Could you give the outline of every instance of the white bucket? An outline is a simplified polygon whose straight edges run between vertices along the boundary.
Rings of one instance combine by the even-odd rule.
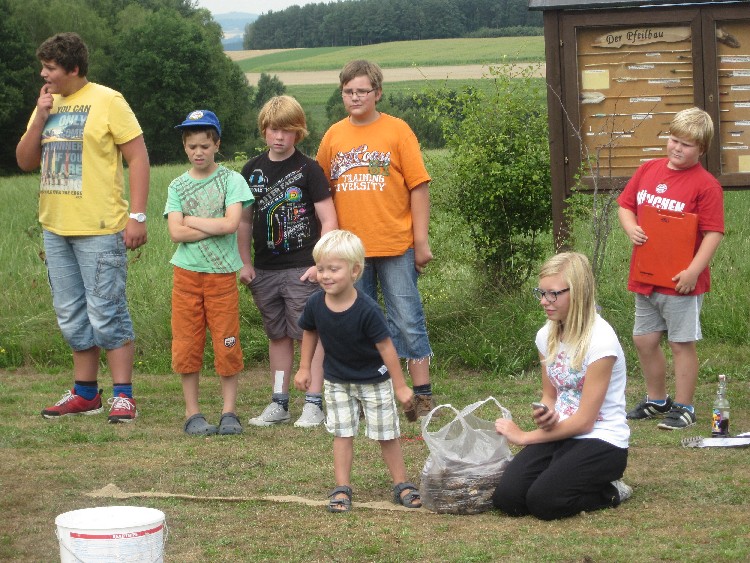
[[[125,506],[112,506],[76,510],[60,514],[55,519],[62,563],[93,562],[162,562],[165,539],[165,516],[163,512],[152,508]]]

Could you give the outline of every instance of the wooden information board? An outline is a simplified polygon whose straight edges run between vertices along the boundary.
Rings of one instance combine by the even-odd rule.
[[[595,161],[601,170],[610,170],[610,176],[630,176],[641,163],[654,158],[665,156],[670,122],[677,112],[695,105],[694,94],[695,89],[692,32],[689,26],[660,24],[655,26],[578,28],[576,34],[579,83],[579,111],[583,141],[583,160]],[[720,143],[722,173],[750,173],[750,22],[719,22],[715,24],[720,122],[715,124],[716,133],[714,143]],[[698,77],[698,82],[703,84],[703,77]]]
[[[717,22],[716,30],[717,42],[717,73],[719,88],[720,123],[717,129],[717,139],[721,147],[721,165],[722,173],[750,173],[750,19],[746,22]]]

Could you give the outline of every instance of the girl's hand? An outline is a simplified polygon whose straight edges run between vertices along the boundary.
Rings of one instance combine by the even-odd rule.
[[[526,432],[522,431],[511,419],[500,418],[495,421],[495,428],[498,433],[506,437],[511,444],[520,445],[525,445],[524,443]]]
[[[536,425],[540,428],[545,430],[549,430],[555,426],[559,419],[559,413],[555,410],[550,410],[544,411],[541,409],[535,409],[533,412],[533,418]]]

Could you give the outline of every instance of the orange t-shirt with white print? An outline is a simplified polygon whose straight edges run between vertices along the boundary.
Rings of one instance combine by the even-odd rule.
[[[375,121],[366,125],[353,125],[348,117],[332,125],[322,139],[316,158],[330,182],[339,228],[353,232],[363,241],[367,257],[401,256],[414,244],[410,197],[411,190],[431,179],[425,167],[417,138],[408,125],[401,119],[381,113]]]

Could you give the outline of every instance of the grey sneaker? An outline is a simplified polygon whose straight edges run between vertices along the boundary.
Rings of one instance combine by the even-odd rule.
[[[659,405],[650,401],[647,397],[635,407],[631,411],[627,412],[626,419],[639,420],[657,417],[661,417],[665,415],[671,410],[673,402],[671,398],[667,396],[665,405]]]
[[[280,404],[272,401],[259,416],[249,419],[248,423],[251,425],[265,427],[283,423],[288,423],[291,417],[288,411],[283,408]]]
[[[633,489],[622,481],[621,479],[616,480],[610,483],[617,489],[620,503],[624,502],[631,497],[633,493]]]
[[[669,430],[680,430],[686,428],[695,424],[697,419],[695,414],[690,409],[681,406],[673,405],[670,411],[665,416],[662,422],[657,425],[658,428]]]
[[[302,413],[298,420],[294,424],[295,427],[302,428],[310,428],[318,426],[324,422],[325,416],[321,408],[314,404],[313,403],[305,402]]]

